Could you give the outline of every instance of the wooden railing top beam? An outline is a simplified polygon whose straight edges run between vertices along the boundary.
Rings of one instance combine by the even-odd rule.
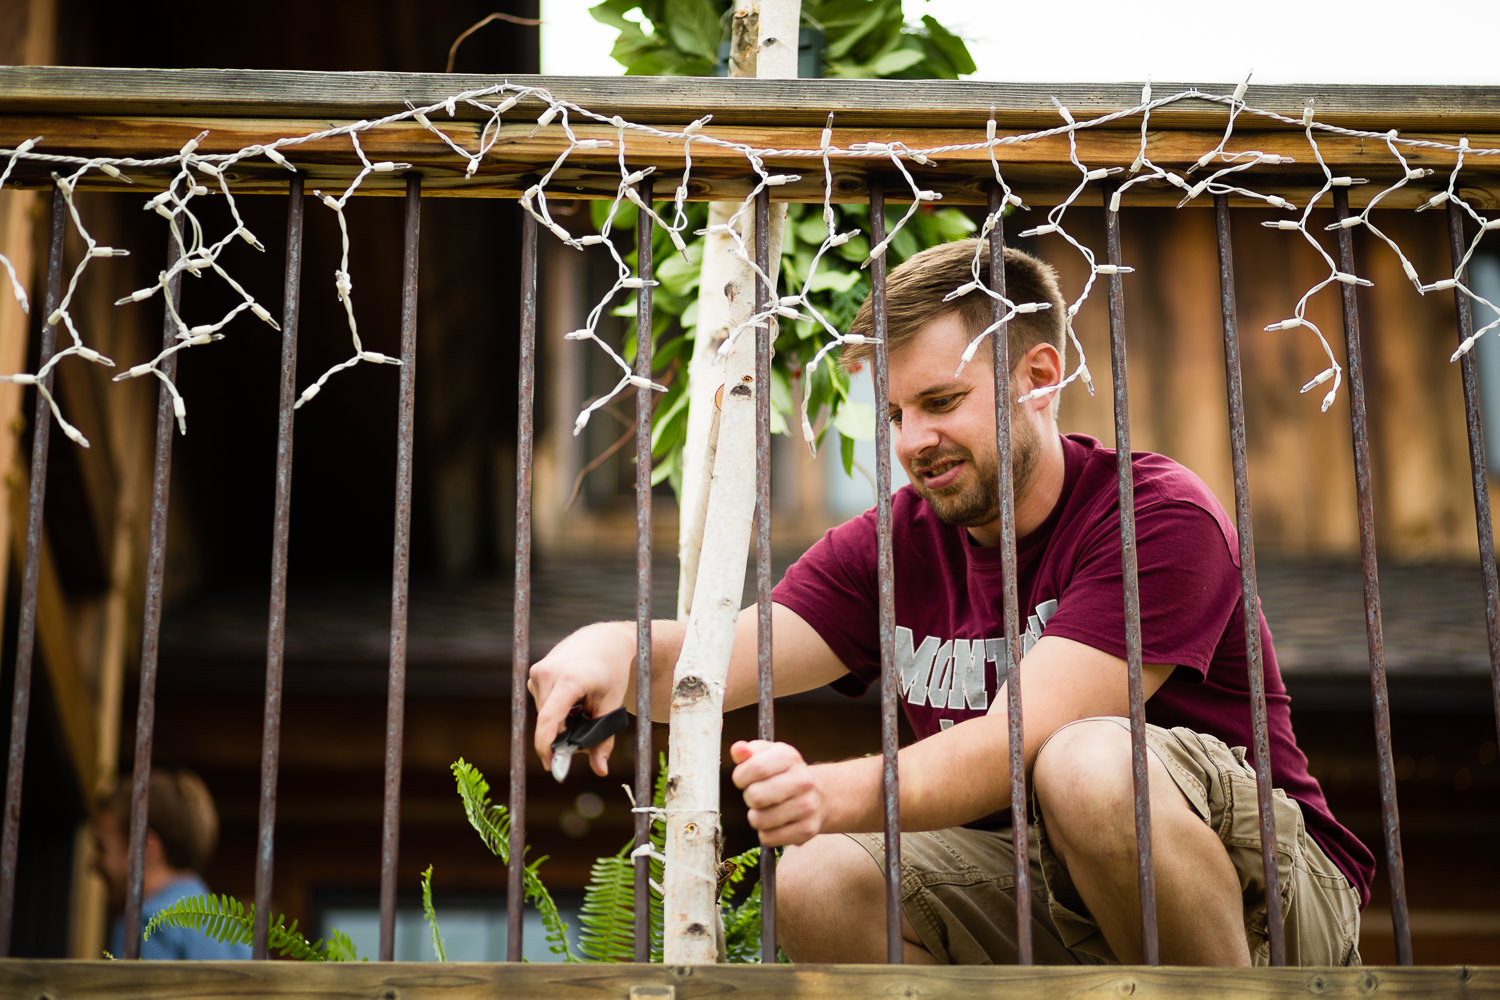
[[[829,111],[836,111],[841,127],[920,128],[982,127],[992,111],[1002,129],[1059,123],[1054,97],[1080,121],[1140,104],[1142,84],[1050,84],[921,80],[764,80],[719,78],[565,77],[514,75],[351,73],[199,69],[172,70],[48,67],[0,67],[0,92],[6,112],[31,114],[271,117],[330,117],[342,122],[381,117],[411,101],[421,107],[457,93],[506,83],[547,89],[555,98],[637,122],[680,125],[707,113],[720,125],[822,126]],[[1317,85],[1252,86],[1246,97],[1252,106],[1298,119],[1311,100],[1320,121],[1340,126],[1443,132],[1500,132],[1500,87]],[[1223,103],[1195,99],[1160,108],[1151,118],[1159,129],[1222,127],[1226,114]],[[1208,95],[1230,95],[1237,84],[1153,83],[1156,98],[1195,90]],[[1116,127],[1138,130],[1139,119],[1123,119]],[[482,118],[475,109],[460,109],[459,118]]]
[[[921,149],[982,145],[992,108],[1002,136],[1038,133],[1062,124],[1053,95],[1081,122],[1138,106],[1142,94],[1135,85],[1051,86],[932,81],[774,81],[722,79],[498,77],[416,74],[201,70],[166,71],[0,67],[0,149],[42,134],[41,151],[87,157],[169,158],[200,132],[209,132],[199,152],[221,154],[382,117],[503,82],[546,90],[594,113],[675,131],[707,113],[714,117],[701,135],[767,151],[767,169],[801,175],[801,181],[772,190],[778,200],[821,200],[824,164],[817,154],[828,109],[837,109],[832,142],[843,149],[871,140]],[[1465,134],[1474,148],[1500,147],[1500,88],[1345,87],[1258,87],[1248,95],[1254,106],[1297,118],[1310,99],[1321,122],[1452,144]],[[408,163],[423,174],[424,195],[518,197],[569,147],[560,125],[534,126],[543,104],[531,97],[508,113],[481,168],[469,178],[463,158],[409,119],[359,134],[370,158]],[[1246,113],[1238,116],[1229,149],[1278,154],[1285,163],[1257,166],[1249,187],[1305,204],[1325,179],[1300,126]],[[1153,163],[1183,175],[1222,138],[1229,111],[1223,103],[1195,97],[1152,110],[1148,151]],[[1080,181],[1067,136],[1059,134],[996,147],[1006,178],[1033,205],[1056,204]],[[1382,138],[1318,133],[1319,152],[1332,171],[1370,180],[1351,191],[1351,203],[1360,207],[1404,173]],[[946,204],[983,204],[993,173],[987,148],[949,149],[935,158],[941,170],[919,170],[921,186],[939,192]],[[547,185],[548,197],[614,197],[620,178],[616,147],[572,150]],[[741,199],[754,179],[742,152],[709,142],[694,142],[690,198]],[[1141,149],[1138,112],[1077,132],[1078,156],[1090,167],[1130,167]],[[314,186],[340,193],[359,168],[347,136],[283,147]],[[864,202],[870,175],[884,176],[891,201],[910,200],[910,190],[888,157],[834,157],[833,199]],[[1456,155],[1448,150],[1402,145],[1408,165],[1435,171],[1382,200],[1390,208],[1414,208],[1445,186]],[[627,161],[632,169],[656,166],[658,197],[676,188],[682,164],[682,141],[631,131]],[[1468,155],[1462,194],[1479,208],[1500,205],[1500,156]],[[259,156],[237,162],[229,176],[236,193],[284,192],[287,173]],[[441,112],[431,117],[460,147],[477,150],[486,119],[480,110],[458,103],[453,118]],[[1183,191],[1157,180],[1131,188],[1129,204],[1178,204]],[[580,139],[615,140],[615,128],[574,114],[571,128]],[[28,187],[49,183],[51,166],[20,163],[9,183]],[[398,193],[405,185],[397,174],[376,174],[362,182],[368,193]],[[121,186],[97,171],[84,180],[89,187]],[[1158,98],[1190,89],[1166,83],[1152,88]]]

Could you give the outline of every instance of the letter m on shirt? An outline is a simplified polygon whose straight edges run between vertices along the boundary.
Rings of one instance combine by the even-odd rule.
[[[935,636],[928,636],[917,646],[912,630],[906,627],[896,629],[895,660],[902,696],[911,704],[927,704],[935,708],[985,708],[988,704],[988,695],[984,684],[985,640],[941,640]]]

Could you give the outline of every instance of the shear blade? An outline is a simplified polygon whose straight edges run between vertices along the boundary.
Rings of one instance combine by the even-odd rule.
[[[571,746],[565,745],[555,751],[551,765],[551,773],[555,780],[560,783],[565,780],[569,772],[573,755],[575,751]]]

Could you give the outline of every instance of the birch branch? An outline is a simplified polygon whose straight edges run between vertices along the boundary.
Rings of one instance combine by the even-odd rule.
[[[771,389],[754,383],[755,339],[749,330],[738,337],[716,380],[711,374],[703,390],[703,366],[694,370],[707,344],[752,316],[756,279],[753,269],[724,252],[714,255],[731,260],[734,268],[727,281],[709,280],[707,252],[700,296],[721,295],[725,308],[723,326],[707,321],[700,303],[700,335],[689,371],[695,388],[703,391],[689,405],[707,405],[705,425],[713,424],[714,396],[723,385],[714,460],[701,524],[713,525],[705,546],[699,547],[685,641],[674,671],[666,793],[667,859],[664,874],[664,960],[671,964],[712,964],[718,956],[719,924],[715,874],[721,847],[719,784],[721,764],[723,696],[741,598],[754,513],[756,465],[755,416],[757,394]],[[764,0],[758,10],[757,76],[795,76],[800,0]],[[785,207],[770,216],[771,278],[775,282]],[[736,22],[750,17],[736,12]]]

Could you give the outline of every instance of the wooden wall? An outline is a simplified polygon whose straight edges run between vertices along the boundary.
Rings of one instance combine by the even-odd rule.
[[[1233,218],[1234,261],[1244,379],[1251,491],[1257,549],[1271,555],[1358,556],[1358,540],[1347,378],[1330,410],[1318,412],[1327,384],[1304,395],[1297,390],[1328,364],[1311,330],[1267,332],[1265,326],[1291,316],[1300,296],[1328,273],[1324,263],[1299,234],[1260,227],[1269,214],[1246,212]],[[1447,361],[1458,341],[1452,293],[1417,294],[1388,247],[1357,230],[1355,248],[1356,271],[1375,283],[1358,294],[1365,363],[1377,532],[1382,555],[1400,559],[1476,558],[1477,545],[1459,367]],[[1132,448],[1167,453],[1201,474],[1230,510],[1233,502],[1218,270],[1212,212],[1207,210],[1138,209],[1121,213],[1122,255],[1137,272],[1124,278]],[[1094,398],[1075,385],[1063,396],[1061,426],[1114,441],[1106,295],[1101,281],[1075,322],[1098,391]],[[1427,281],[1451,274],[1445,217],[1439,213],[1379,212],[1377,224],[1400,244]],[[1306,314],[1323,332],[1341,366],[1347,360],[1336,284],[1313,296]],[[1075,296],[1088,272],[1077,252],[1057,237],[1047,237],[1035,249],[1063,272],[1065,294]],[[1069,231],[1103,257],[1102,212],[1069,219]],[[1332,235],[1321,232],[1332,213],[1315,213],[1311,227],[1336,257]]]

